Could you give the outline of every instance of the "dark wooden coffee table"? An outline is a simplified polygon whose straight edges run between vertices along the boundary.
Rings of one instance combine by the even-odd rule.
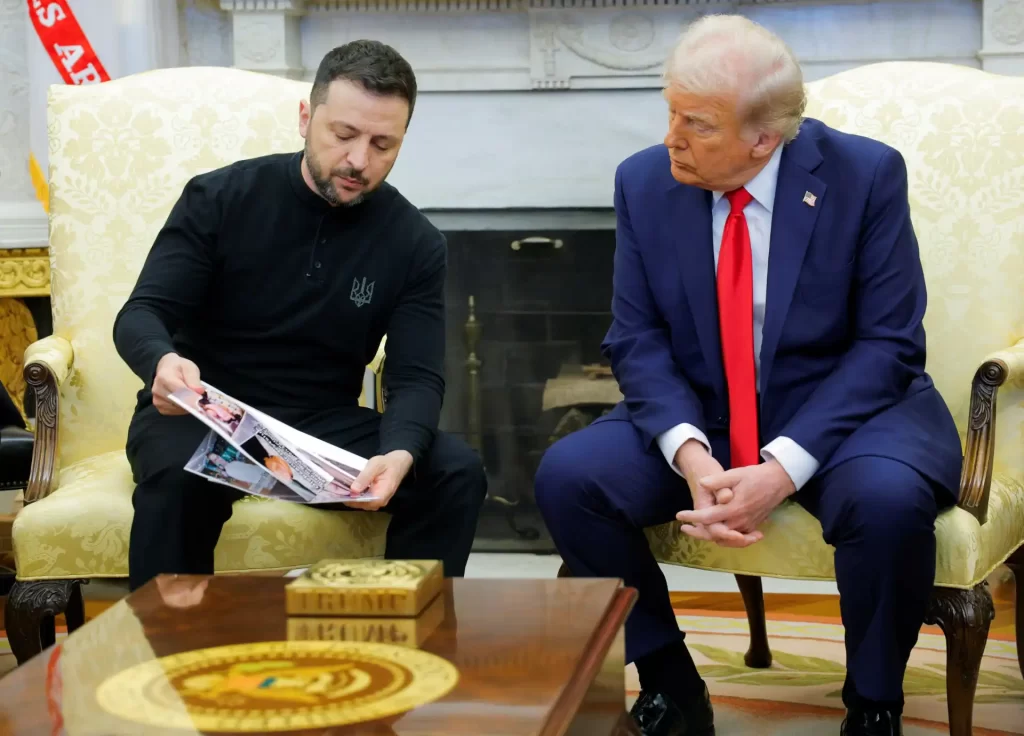
[[[179,661],[184,670],[155,666],[155,659],[206,648],[305,639],[337,639],[343,630],[330,625],[298,627],[284,613],[284,578],[218,576],[212,577],[161,577],[120,602],[67,638],[0,680],[0,733],[27,734],[74,733],[171,733],[263,732],[287,724],[289,733],[398,735],[425,734],[578,734],[588,736],[637,733],[625,711],[624,644],[623,625],[636,593],[613,580],[575,579],[529,580],[451,579],[436,604],[434,625],[417,633],[391,626],[349,626],[343,635],[378,643],[377,654],[395,651],[394,638],[411,637],[399,648],[433,655],[413,681],[429,690],[440,665],[453,684],[446,693],[414,708],[354,724],[335,725],[323,707],[325,691],[347,704],[369,703],[388,666],[360,665],[375,681],[359,684],[349,665],[317,669],[306,660],[273,667],[241,657],[235,665],[220,663],[210,670]],[[113,686],[100,687],[109,677],[149,662]],[[185,681],[203,689],[201,698],[181,696]],[[115,714],[126,710],[157,722],[139,723]],[[346,644],[312,644],[337,651]],[[213,728],[209,718],[223,716]],[[382,651],[378,642],[391,641]]]

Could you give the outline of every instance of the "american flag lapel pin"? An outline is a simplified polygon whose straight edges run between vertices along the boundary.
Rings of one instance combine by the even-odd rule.
[[[814,207],[816,202],[816,195],[812,194],[810,191],[806,191],[803,198],[803,202],[809,206]]]

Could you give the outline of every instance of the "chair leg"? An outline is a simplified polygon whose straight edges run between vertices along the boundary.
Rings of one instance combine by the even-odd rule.
[[[64,615],[66,620],[68,634],[72,633],[85,624],[85,610],[81,584],[73,586]]]
[[[1021,546],[1008,560],[1006,564],[1014,574],[1016,591],[1015,614],[1015,621],[1018,662],[1022,677],[1024,677],[1024,546]]]
[[[765,609],[761,578],[757,576],[735,575],[746,610],[751,637],[749,648],[745,655],[744,659],[747,666],[753,668],[767,668],[771,666],[773,659],[767,637]]]
[[[8,596],[5,609],[5,625],[10,646],[18,664],[22,664],[55,642],[55,617],[62,613],[68,614],[69,604],[75,601],[70,614],[69,630],[82,624],[84,617],[83,603],[80,588],[81,580],[52,580],[54,581],[15,582]]]
[[[945,635],[947,648],[947,693],[950,736],[971,736],[974,698],[982,659],[991,622],[994,618],[994,604],[986,582],[968,590],[934,588],[924,623],[939,625]]]

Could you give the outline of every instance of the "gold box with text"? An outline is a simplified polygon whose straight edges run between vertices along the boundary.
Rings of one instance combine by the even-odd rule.
[[[423,611],[440,593],[443,582],[443,564],[437,560],[324,560],[312,566],[300,576],[286,585],[286,613],[291,616],[413,617]]]
[[[292,617],[287,620],[287,639],[293,641],[331,641],[391,644],[418,648],[436,631],[443,621],[445,613],[444,596],[438,596],[420,615],[413,617],[314,617],[308,616]]]

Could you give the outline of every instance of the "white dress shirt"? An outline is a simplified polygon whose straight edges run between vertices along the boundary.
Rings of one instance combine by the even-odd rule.
[[[755,376],[760,379],[760,354],[765,313],[770,239],[772,217],[782,146],[774,152],[769,162],[745,187],[753,199],[743,210],[747,222],[752,252],[753,299],[753,325]],[[762,448],[761,455],[766,461],[774,458],[786,471],[798,490],[809,481],[819,467],[817,460],[789,437],[777,437]],[[658,444],[668,463],[678,474],[683,475],[673,461],[678,450],[688,439],[698,439],[711,453],[711,448],[705,434],[691,424],[682,423],[659,435]],[[724,193],[715,191],[712,212],[714,261],[717,268],[725,224],[730,213],[730,204]]]

